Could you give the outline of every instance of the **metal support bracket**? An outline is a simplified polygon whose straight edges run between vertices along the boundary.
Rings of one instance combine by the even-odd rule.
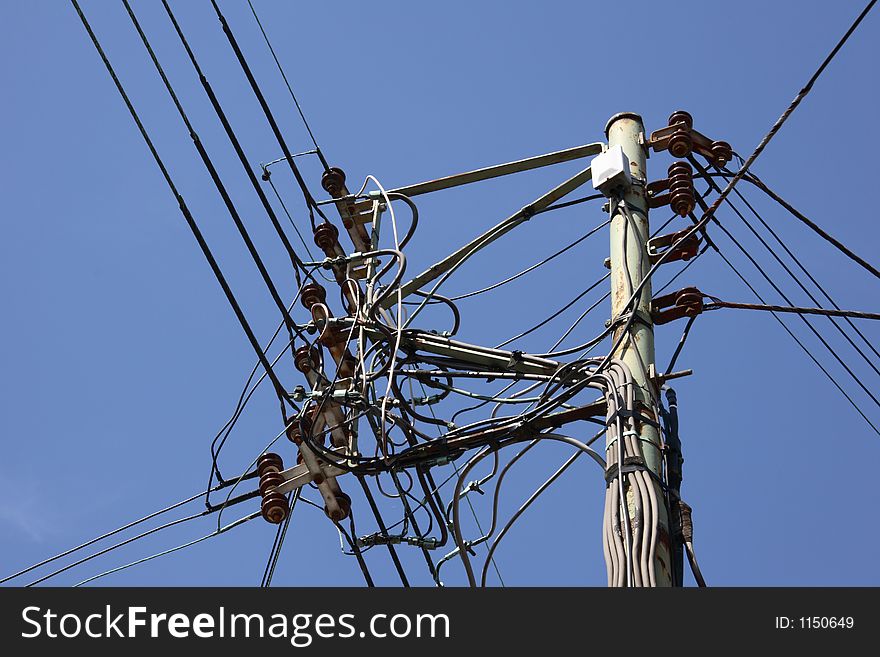
[[[654,325],[661,325],[685,317],[694,317],[702,313],[704,307],[703,300],[704,294],[695,287],[688,287],[675,292],[653,299],[651,308]]]

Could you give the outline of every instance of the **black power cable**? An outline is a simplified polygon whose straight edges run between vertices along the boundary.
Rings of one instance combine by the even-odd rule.
[[[344,536],[358,562],[360,568],[368,587],[372,588],[376,585],[373,580],[363,556],[361,548],[358,546],[354,529],[354,519],[352,514],[350,520],[352,529],[351,534],[344,529],[339,521],[333,521],[341,535]]]
[[[693,316],[688,319],[679,342],[675,350],[665,371],[667,375],[671,373],[675,365],[680,354],[684,347],[693,324],[697,316]]]
[[[377,505],[374,497],[363,475],[355,474],[363,490],[365,496],[377,522],[383,536],[387,539],[389,535],[388,531]],[[393,563],[403,586],[409,588],[409,583],[405,571],[393,545],[389,540],[386,544]],[[355,541],[352,544],[352,548],[360,554]]]
[[[816,306],[822,305],[800,279],[749,222],[737,208],[727,198],[727,203],[749,230],[767,250],[774,259],[793,280]],[[819,285],[777,235],[744,198],[737,189],[733,191],[745,202],[759,220],[770,232],[794,261],[799,264],[801,268],[828,298],[828,294]],[[871,368],[880,376],[880,371],[872,361],[854,342],[838,323],[829,316],[829,321]],[[692,156],[688,158],[701,172],[706,171]],[[712,178],[706,178],[717,191],[719,189]],[[837,305],[831,300],[831,304]]]
[[[818,360],[804,344],[791,330],[775,312],[771,312],[771,314],[794,341],[806,354],[810,359],[839,391],[856,411],[875,432],[880,436],[880,430],[875,426],[847,392],[844,389],[837,380]],[[717,253],[732,271],[761,302],[765,303],[763,298],[741,273],[727,258],[720,250]]]
[[[293,493],[288,495],[288,513],[283,524],[279,526],[266,567],[260,587],[270,587],[283,545],[290,523],[294,509],[302,493],[302,488],[300,487]]]
[[[287,326],[292,340],[294,331],[303,340],[308,341],[291,317],[269,273],[212,161],[186,113],[166,75],[128,1],[122,0],[127,12],[180,116],[201,159],[206,168],[247,248]]]
[[[755,174],[750,172],[746,180],[755,186],[780,205],[796,218],[837,249],[876,277],[880,279],[880,270],[856,254],[848,247],[828,233],[817,224],[795,208],[788,202],[771,189]],[[725,168],[725,172],[733,174]]]
[[[842,310],[836,302],[825,289],[807,269],[780,237],[770,224],[759,214],[748,200],[737,190],[734,191],[750,211],[762,224],[780,245],[798,267],[816,287],[820,292],[836,310]],[[880,353],[874,345],[858,328],[849,318],[844,318],[847,323],[862,340],[878,359],[880,359]],[[820,305],[817,301],[813,301],[818,305]]]
[[[775,312],[795,314],[803,314],[864,319],[871,320],[880,320],[880,313],[875,313],[845,310],[833,310],[821,308],[813,308],[770,305],[752,304],[724,301],[710,296],[711,302],[703,306],[703,310],[713,310],[725,308],[734,309],[740,309]]]
[[[330,168],[328,163],[324,156],[322,151],[317,142],[313,132],[306,118],[298,100],[287,77],[258,15],[251,1],[252,0],[246,0],[260,30],[286,86],[313,144],[315,148],[315,152],[325,170]]]
[[[713,211],[710,215],[707,210],[706,216],[714,220],[721,230],[747,258],[766,281],[785,301],[790,307],[795,305],[748,251],[729,231],[717,218]],[[797,315],[856,383],[879,408],[880,400],[875,396],[837,353],[807,318],[803,315]],[[727,198],[727,203],[737,214],[742,215]],[[698,199],[699,203],[703,204],[702,199]],[[766,303],[762,298],[761,303]]]
[[[877,1],[871,0],[808,81],[762,139],[750,155],[742,164],[740,168],[729,181],[718,197],[713,201],[712,205],[704,210],[703,215],[690,229],[679,237],[652,265],[633,295],[640,294],[642,288],[672,252],[695,233],[702,230],[711,220],[715,213],[741,179],[747,178],[750,168],[782,126],[810,91],[818,78],[842,47]]]
[[[221,270],[206,241],[182,196],[178,191],[167,169],[134,107],[82,10],[77,0],[70,0],[104,64],[164,178],[170,190],[176,199],[181,212],[211,268],[251,345],[264,369],[271,380],[278,396],[288,402],[292,403],[288,394],[270,364]]]
[[[307,273],[301,259],[295,252],[256,176],[230,123],[211,86],[203,72],[180,26],[167,1],[162,0],[163,5],[185,50],[198,76],[203,88],[231,143],[278,236],[289,256],[297,276],[299,278],[298,268]]]
[[[843,36],[810,78],[806,84],[798,93],[790,104],[759,143],[747,160],[743,163],[739,170],[707,211],[699,223],[704,224],[717,210],[733,189],[739,180],[746,176],[751,166],[794,111],[809,93],[817,80],[875,4],[877,0],[870,0]]]
[[[210,0],[226,37],[261,107],[273,133],[292,172],[302,192],[312,220],[313,229],[315,225],[313,213],[317,212],[325,221],[329,221],[316,203],[297,166],[278,125],[260,88],[227,21],[215,0]]]

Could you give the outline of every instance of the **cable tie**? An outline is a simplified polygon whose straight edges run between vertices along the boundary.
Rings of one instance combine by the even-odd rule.
[[[619,474],[626,474],[638,471],[648,471],[647,467],[643,464],[634,464],[626,465],[622,468],[619,468],[617,464],[612,464],[606,472],[605,476],[606,484],[610,486],[614,480],[616,480]]]
[[[666,493],[670,491],[668,485],[655,473],[646,465],[642,457],[626,457],[624,460],[624,467],[620,470],[621,474],[626,474],[639,471],[644,472],[650,476],[660,487],[662,492]],[[617,463],[613,463],[608,468],[605,475],[606,485],[610,487],[614,481],[618,476],[618,467]],[[628,459],[638,459],[640,463],[635,462],[627,464]]]
[[[606,425],[607,425],[618,417],[625,418],[631,418],[660,430],[661,428],[660,424],[644,415],[643,415],[638,412],[623,408],[620,408],[608,417],[607,416]]]
[[[513,350],[506,367],[512,367],[518,363],[522,361],[523,352],[519,350]]]

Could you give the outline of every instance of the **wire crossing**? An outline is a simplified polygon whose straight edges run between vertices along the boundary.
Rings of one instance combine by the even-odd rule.
[[[250,0],[248,6],[296,110],[322,163],[324,200],[313,194],[267,99],[232,28],[215,0],[210,4],[247,84],[287,163],[309,215],[316,260],[264,164],[261,178],[168,1],[161,3],[193,72],[285,255],[296,290],[277,285],[231,194],[231,173],[224,181],[128,0],[121,3],[282,319],[270,339],[260,342],[78,2],[72,4],[257,356],[229,418],[210,441],[210,470],[206,489],[13,573],[0,583],[28,577],[30,586],[73,575],[82,586],[219,537],[258,518],[276,527],[259,562],[261,586],[270,587],[292,552],[283,545],[303,513],[321,513],[353,571],[370,587],[385,584],[373,569],[382,558],[396,584],[441,586],[457,577],[471,586],[488,586],[491,569],[502,586],[516,579],[500,558],[516,524],[580,460],[605,493],[601,543],[609,587],[684,586],[686,560],[699,587],[707,585],[696,558],[692,507],[683,499],[684,457],[677,396],[670,383],[693,372],[676,369],[702,312],[726,309],[768,312],[876,433],[875,412],[859,406],[865,396],[877,406],[878,350],[856,322],[880,320],[880,312],[844,309],[749,200],[756,187],[872,276],[879,271],[778,196],[750,169],[876,3],[869,3],[737,170],[726,167],[736,154],[730,144],[697,131],[691,114],[676,110],[665,125],[649,134],[640,116],[624,112],[610,118],[602,141],[391,189],[370,174],[355,193],[347,191],[345,172],[328,165],[260,18]],[[411,278],[407,274],[411,241],[424,223],[414,197],[588,158],[591,163],[487,229],[474,228],[464,244]],[[528,327],[492,346],[464,341],[459,303],[476,297],[490,305],[501,288],[511,293],[538,270],[549,277],[580,249],[595,248],[599,232],[611,236],[607,269],[563,290],[564,304],[541,317],[514,313]],[[488,247],[506,249],[509,234],[526,224],[550,221],[575,220],[576,235],[481,285],[462,280],[465,263],[478,262]],[[274,430],[245,444],[250,461],[244,465],[225,449],[230,441],[241,441],[239,423],[266,379],[280,402]],[[692,265],[718,258],[760,302],[726,301],[691,286],[667,293],[676,279],[701,275]],[[567,451],[537,487],[511,510],[505,505],[511,472],[542,469],[549,444]],[[103,563],[111,555],[140,548],[144,539],[212,523],[210,532],[200,529],[184,541],[115,565]],[[657,367],[654,326],[680,321],[684,323],[665,370]],[[823,348],[814,353],[779,315],[796,315]],[[760,291],[726,253],[731,243],[764,280]],[[647,170],[650,152],[673,158],[665,174]],[[286,232],[293,226],[310,260],[299,256]],[[603,327],[589,331],[583,321],[601,312],[608,318]],[[762,248],[750,252],[739,238],[743,227]],[[791,285],[805,294],[812,306],[795,304]],[[659,210],[673,214],[654,227],[648,216]],[[585,215],[602,209],[604,220],[584,222]],[[771,276],[767,256],[786,276]],[[459,280],[466,292],[449,292],[450,282]],[[281,225],[276,202],[292,226]],[[340,224],[352,242],[340,242]],[[321,207],[336,208],[333,222]],[[596,193],[579,191],[591,181]]]

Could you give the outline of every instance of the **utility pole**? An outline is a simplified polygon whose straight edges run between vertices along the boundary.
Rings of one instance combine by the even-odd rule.
[[[610,247],[611,318],[617,318],[627,311],[627,302],[650,268],[651,263],[647,247],[649,236],[646,163],[647,155],[647,141],[641,116],[633,113],[618,113],[605,125],[609,148],[621,146],[629,164],[632,182],[622,195],[631,212],[631,219],[624,213],[618,203],[611,206]],[[636,409],[639,415],[647,417],[656,424],[658,420],[656,414],[658,391],[652,378],[656,375],[653,323],[651,313],[651,280],[645,284],[636,307],[636,319],[628,326],[629,337],[624,337],[616,354],[630,368],[635,384]],[[669,522],[665,505],[659,504],[658,533],[654,560],[657,586],[671,586],[670,541]],[[639,420],[636,424],[647,468],[659,478],[662,460],[659,431],[653,424]],[[663,501],[664,495],[655,477],[649,477],[649,485],[655,486],[656,498]],[[630,489],[626,495],[631,524],[636,519]],[[616,328],[613,339],[616,343],[626,326]]]

